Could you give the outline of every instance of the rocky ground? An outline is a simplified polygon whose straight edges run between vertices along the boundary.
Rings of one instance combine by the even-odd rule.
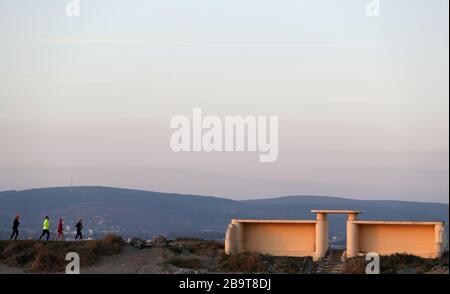
[[[291,257],[275,257],[252,253],[241,254],[234,256],[228,256],[224,254],[223,246],[220,242],[185,238],[168,241],[162,236],[155,238],[149,242],[135,238],[129,243],[125,243],[121,238],[114,236],[109,236],[102,240],[96,241],[68,242],[8,241],[0,241],[0,274],[38,273],[63,273],[66,265],[65,254],[72,251],[79,252],[81,261],[81,274],[185,274],[208,273],[282,273],[299,274],[322,273],[348,273],[359,274],[364,273],[365,266],[364,259],[360,258],[351,259],[344,262],[331,262],[326,260],[314,263],[310,257],[297,258]],[[397,255],[390,257],[382,257],[381,273],[415,273],[448,274],[448,253],[439,260],[427,260],[406,255]],[[340,257],[341,253],[333,255]]]

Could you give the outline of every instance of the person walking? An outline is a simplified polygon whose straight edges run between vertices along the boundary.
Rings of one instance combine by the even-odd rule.
[[[10,237],[10,240],[17,240],[17,238],[19,234],[18,228],[20,224],[19,219],[20,218],[19,214],[16,214],[15,218],[13,222],[12,231],[12,233]]]
[[[62,241],[64,240],[63,225],[63,219],[61,218],[60,217],[57,229],[57,235],[55,239],[57,241],[60,237]]]
[[[50,229],[49,231],[50,225],[49,220],[49,216],[46,216],[43,223],[43,230],[42,234],[39,239],[39,242],[46,234],[46,240],[48,241],[50,237]]]
[[[76,231],[77,231],[75,238],[76,241],[79,236],[81,241],[83,239],[82,232],[83,231],[81,231],[83,227],[82,222],[83,222],[82,219],[79,219],[75,227],[76,227]]]

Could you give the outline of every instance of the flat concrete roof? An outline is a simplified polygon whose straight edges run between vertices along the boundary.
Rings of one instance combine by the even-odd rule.
[[[272,220],[252,219],[232,219],[232,222],[245,223],[284,223],[288,224],[293,223],[291,224],[300,223],[298,224],[304,223],[308,224],[313,224],[317,223],[317,220]]]
[[[337,214],[360,214],[364,213],[362,211],[354,210],[311,210],[311,213],[320,213]]]
[[[353,223],[358,224],[375,224],[380,225],[378,224],[398,225],[437,225],[445,223],[446,222],[438,221],[380,221],[360,220],[356,220],[358,221],[353,221]]]

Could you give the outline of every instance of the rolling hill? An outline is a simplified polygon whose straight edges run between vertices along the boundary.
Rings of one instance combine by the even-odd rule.
[[[53,222],[52,230],[56,229],[56,220],[62,216],[71,231],[77,218],[85,219],[85,233],[95,237],[110,232],[115,232],[125,237],[138,236],[146,238],[162,233],[170,238],[182,236],[209,238],[223,238],[226,226],[231,218],[292,219],[314,219],[314,215],[310,213],[310,209],[359,209],[366,213],[360,218],[369,219],[400,220],[440,220],[448,222],[449,204],[396,201],[381,201],[359,200],[321,196],[292,196],[259,200],[237,201],[222,198],[201,196],[151,192],[127,189],[103,187],[60,187],[0,192],[0,224],[1,238],[7,238],[15,212],[21,214],[21,227],[22,237],[35,237],[40,233],[42,220],[48,214]],[[345,216],[332,216],[330,224],[330,235],[345,235]]]

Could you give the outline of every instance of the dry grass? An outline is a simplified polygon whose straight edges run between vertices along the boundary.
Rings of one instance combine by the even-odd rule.
[[[439,260],[430,259],[426,259],[419,257],[411,255],[403,254],[395,254],[390,256],[381,256],[380,259],[381,262],[380,267],[380,272],[388,274],[393,274],[401,272],[405,270],[409,270],[411,272],[419,273],[423,273],[431,270],[435,266],[439,263]]]
[[[297,274],[303,273],[308,270],[308,265],[311,269],[313,265],[313,261],[311,257],[272,257],[271,263],[273,263],[273,267],[272,271],[276,273]]]
[[[448,252],[445,252],[441,258],[437,259],[427,259],[416,256],[405,254],[396,254],[388,256],[380,256],[380,272],[383,274],[396,274],[404,272],[421,274],[419,273],[425,273],[430,271],[437,266],[448,267]],[[345,262],[343,273],[348,274],[365,274],[366,262],[364,257],[356,257],[348,260]]]
[[[186,258],[173,257],[166,261],[166,264],[170,264],[174,266],[182,268],[195,269],[199,269],[203,268],[202,262],[197,258],[196,257]]]
[[[120,253],[125,243],[122,238],[115,235],[108,235],[104,237],[104,238],[93,243],[93,252],[97,255],[105,256],[114,255]]]
[[[169,248],[172,252],[176,254],[180,254],[184,252],[188,252],[191,254],[202,256],[207,256],[211,257],[216,256],[222,252],[223,252],[224,248],[223,244],[219,243],[218,241],[212,240],[204,240],[192,238],[178,238]]]
[[[448,266],[449,264],[449,251],[445,251],[441,257],[440,259],[440,263],[444,266]]]
[[[225,272],[243,272],[247,273],[268,272],[268,262],[264,260],[264,256],[260,254],[256,253],[242,253],[235,255],[228,255],[222,254],[222,255],[219,261],[219,269]]]
[[[277,273],[303,273],[309,271],[313,265],[312,258],[306,257],[278,257],[270,256],[254,253],[244,253],[236,255],[225,255],[224,250],[224,245],[217,241],[192,238],[177,238],[168,248],[174,257],[165,263],[184,268],[198,269],[200,260],[203,268],[211,272],[257,273],[266,273],[270,272]]]
[[[362,257],[356,257],[349,259],[345,262],[344,267],[342,273],[345,274],[365,274],[366,262],[364,258]]]
[[[96,263],[103,256],[107,256],[120,253],[125,242],[121,238],[113,235],[108,235],[103,239],[95,241],[70,242],[72,241],[59,242],[49,241],[51,242],[29,241],[4,241],[0,242],[0,259],[10,266],[23,268],[28,271],[33,272],[60,272],[64,270],[67,263],[64,258],[68,252],[75,252],[80,255],[80,266],[88,266]]]

